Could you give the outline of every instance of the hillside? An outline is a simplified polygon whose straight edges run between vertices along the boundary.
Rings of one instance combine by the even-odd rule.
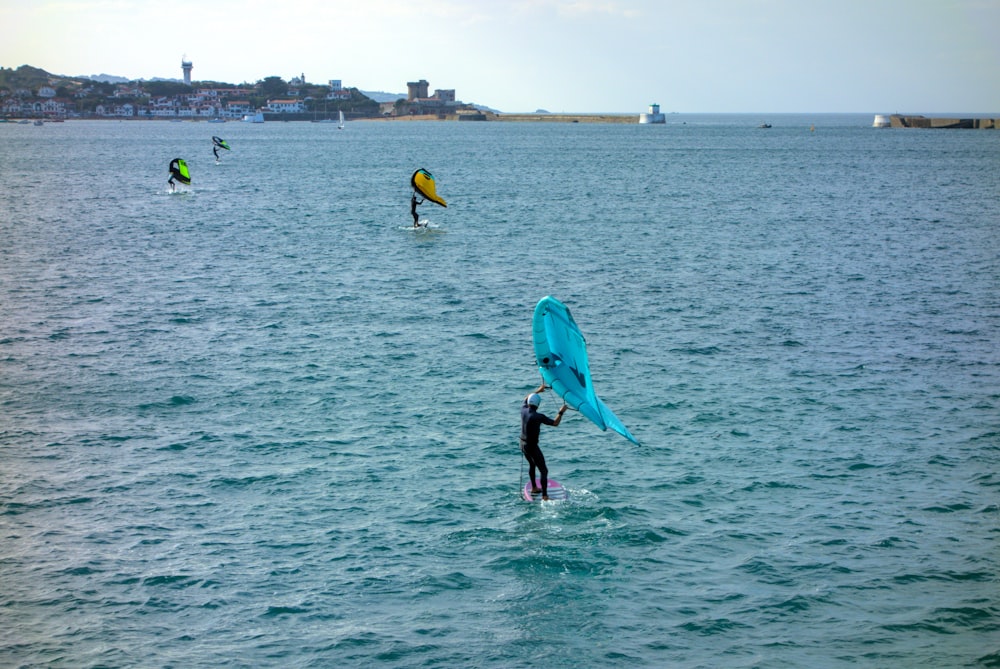
[[[0,89],[16,90],[21,89],[29,89],[33,90],[43,86],[61,85],[62,80],[75,83],[81,85],[82,80],[65,77],[55,77],[44,70],[27,65],[23,65],[15,69],[0,67]],[[60,80],[59,82],[53,80]]]
[[[355,88],[334,91],[327,85],[297,81],[287,82],[276,76],[269,76],[253,84],[233,84],[211,81],[196,81],[189,85],[181,81],[160,79],[128,81],[106,74],[95,77],[54,75],[39,68],[23,65],[15,69],[0,67],[0,110],[4,117],[107,117],[124,118],[239,116],[266,107],[270,100],[290,98],[298,102],[297,113],[314,115],[335,113],[339,110],[358,118],[378,115],[378,104]]]

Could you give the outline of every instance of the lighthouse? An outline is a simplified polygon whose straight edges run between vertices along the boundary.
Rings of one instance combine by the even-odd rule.
[[[639,124],[666,124],[665,114],[661,113],[659,104],[654,103],[649,106],[649,113],[641,113],[639,116]]]
[[[189,61],[184,57],[181,64],[182,69],[183,73],[183,78],[186,85],[191,85],[191,72],[193,68],[193,63]]]

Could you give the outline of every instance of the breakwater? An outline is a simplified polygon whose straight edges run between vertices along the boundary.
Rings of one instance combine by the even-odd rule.
[[[559,123],[638,123],[638,114],[573,114],[551,113],[500,113],[488,111],[480,112],[461,112],[453,114],[437,114],[392,116],[365,118],[360,120],[400,121],[453,120],[503,122],[536,122]]]
[[[631,124],[638,123],[638,114],[570,114],[548,113],[502,114],[489,114],[488,120],[502,121],[576,123],[620,123]]]
[[[937,117],[927,117],[920,115],[901,115],[895,114],[890,116],[890,126],[894,128],[921,128],[944,129],[996,129],[1000,124],[1000,119],[994,118],[959,118]]]

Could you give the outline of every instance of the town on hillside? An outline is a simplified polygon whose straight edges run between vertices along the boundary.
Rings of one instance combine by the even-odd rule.
[[[287,80],[272,75],[256,82],[236,85],[216,82],[191,81],[193,64],[184,58],[181,64],[183,80],[101,81],[93,78],[57,76],[25,64],[15,69],[0,67],[0,119],[18,119],[58,120],[71,119],[226,120],[325,120],[338,116],[341,111],[349,118],[435,117],[478,121],[482,115],[477,107],[457,101],[454,89],[436,90],[430,96],[428,81],[409,82],[407,97],[384,102],[375,101],[356,88],[344,86],[341,80],[331,79],[325,84],[308,83],[304,74]]]

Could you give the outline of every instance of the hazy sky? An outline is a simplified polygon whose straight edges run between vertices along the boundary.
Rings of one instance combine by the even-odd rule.
[[[112,74],[132,78],[181,77],[180,62],[184,55],[194,63],[193,79],[243,83],[277,75],[287,80],[303,72],[311,83],[339,79],[352,88],[406,93],[406,82],[426,78],[431,88],[455,89],[458,99],[512,112],[545,109],[555,112],[639,112],[655,101],[667,112],[735,112],[1000,113],[1000,0],[413,0],[0,0],[0,66],[30,64],[61,75]]]

